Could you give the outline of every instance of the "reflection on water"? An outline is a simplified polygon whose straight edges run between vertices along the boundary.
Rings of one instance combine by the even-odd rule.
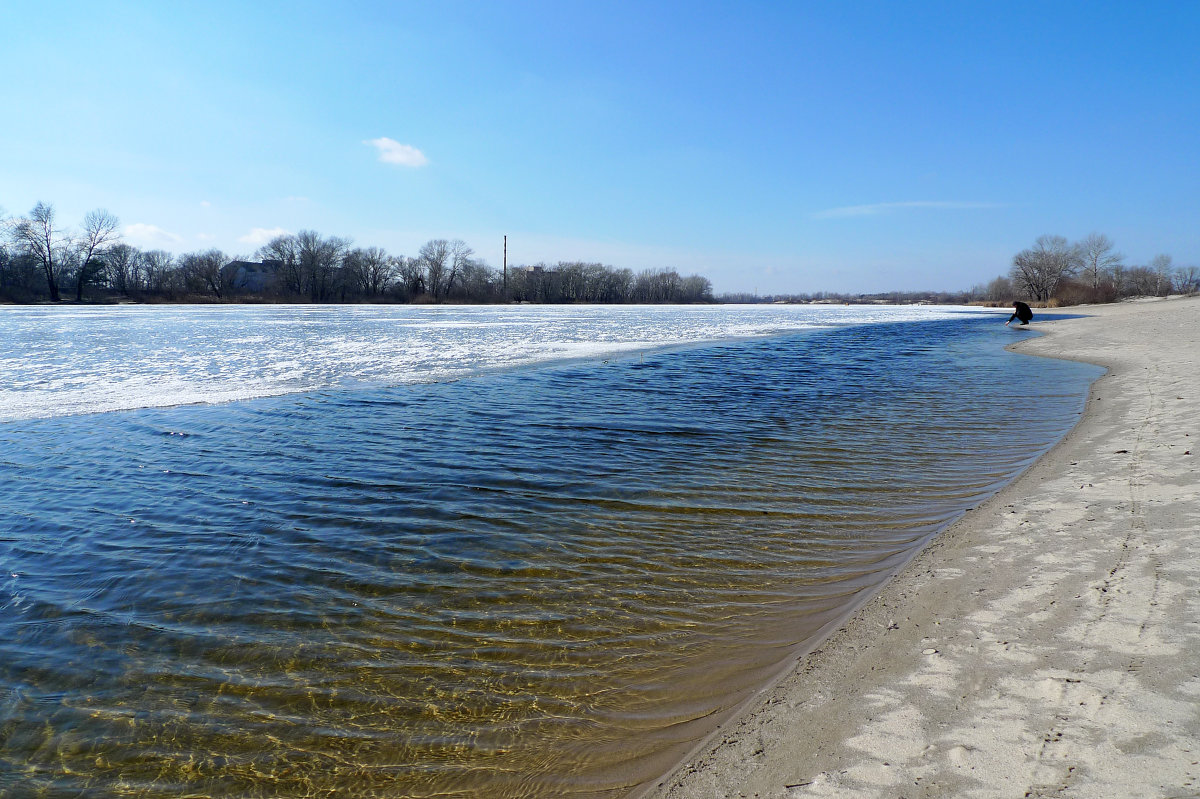
[[[1076,419],[1093,367],[1010,355],[994,322],[965,319],[827,331],[632,358],[493,374],[446,384],[312,394],[218,406],[136,411],[0,424],[0,794],[15,796],[615,796],[662,772],[726,710],[775,671],[813,634],[947,522],[1011,478]]]

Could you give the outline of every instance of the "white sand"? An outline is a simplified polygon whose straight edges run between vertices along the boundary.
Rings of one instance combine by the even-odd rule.
[[[689,797],[1080,797],[1200,797],[1200,297],[1088,307],[1089,318],[1033,324],[1048,335],[1019,344],[1019,352],[1087,360],[1111,368],[1094,386],[1083,421],[1066,439],[1009,487],[948,530],[813,655],[731,721],[649,795],[674,799]]]

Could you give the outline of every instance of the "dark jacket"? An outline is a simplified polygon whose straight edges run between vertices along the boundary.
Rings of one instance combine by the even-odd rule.
[[[1021,324],[1026,324],[1034,317],[1031,309],[1026,303],[1019,301],[1015,301],[1013,304],[1015,311],[1011,317],[1010,315],[1009,323],[1015,319],[1019,319]]]

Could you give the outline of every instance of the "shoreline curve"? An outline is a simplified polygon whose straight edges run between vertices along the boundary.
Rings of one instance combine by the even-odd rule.
[[[632,799],[714,799],[718,797],[813,797],[1172,796],[1200,794],[1200,509],[1200,297],[1080,307],[1088,316],[1036,324],[1045,335],[1009,346],[1019,353],[1093,363],[1109,370],[1091,386],[1084,412],[1075,427],[1015,480],[936,536],[794,665],[748,700],[668,774],[630,793]]]

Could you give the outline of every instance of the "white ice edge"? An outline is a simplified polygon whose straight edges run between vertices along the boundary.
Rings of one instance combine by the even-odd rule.
[[[215,404],[345,387],[378,387],[449,380],[489,371],[585,359],[601,359],[666,348],[782,334],[823,327],[945,319],[979,309],[950,306],[536,306],[446,307],[378,306],[206,306],[0,307],[0,422],[6,422],[201,403]]]

